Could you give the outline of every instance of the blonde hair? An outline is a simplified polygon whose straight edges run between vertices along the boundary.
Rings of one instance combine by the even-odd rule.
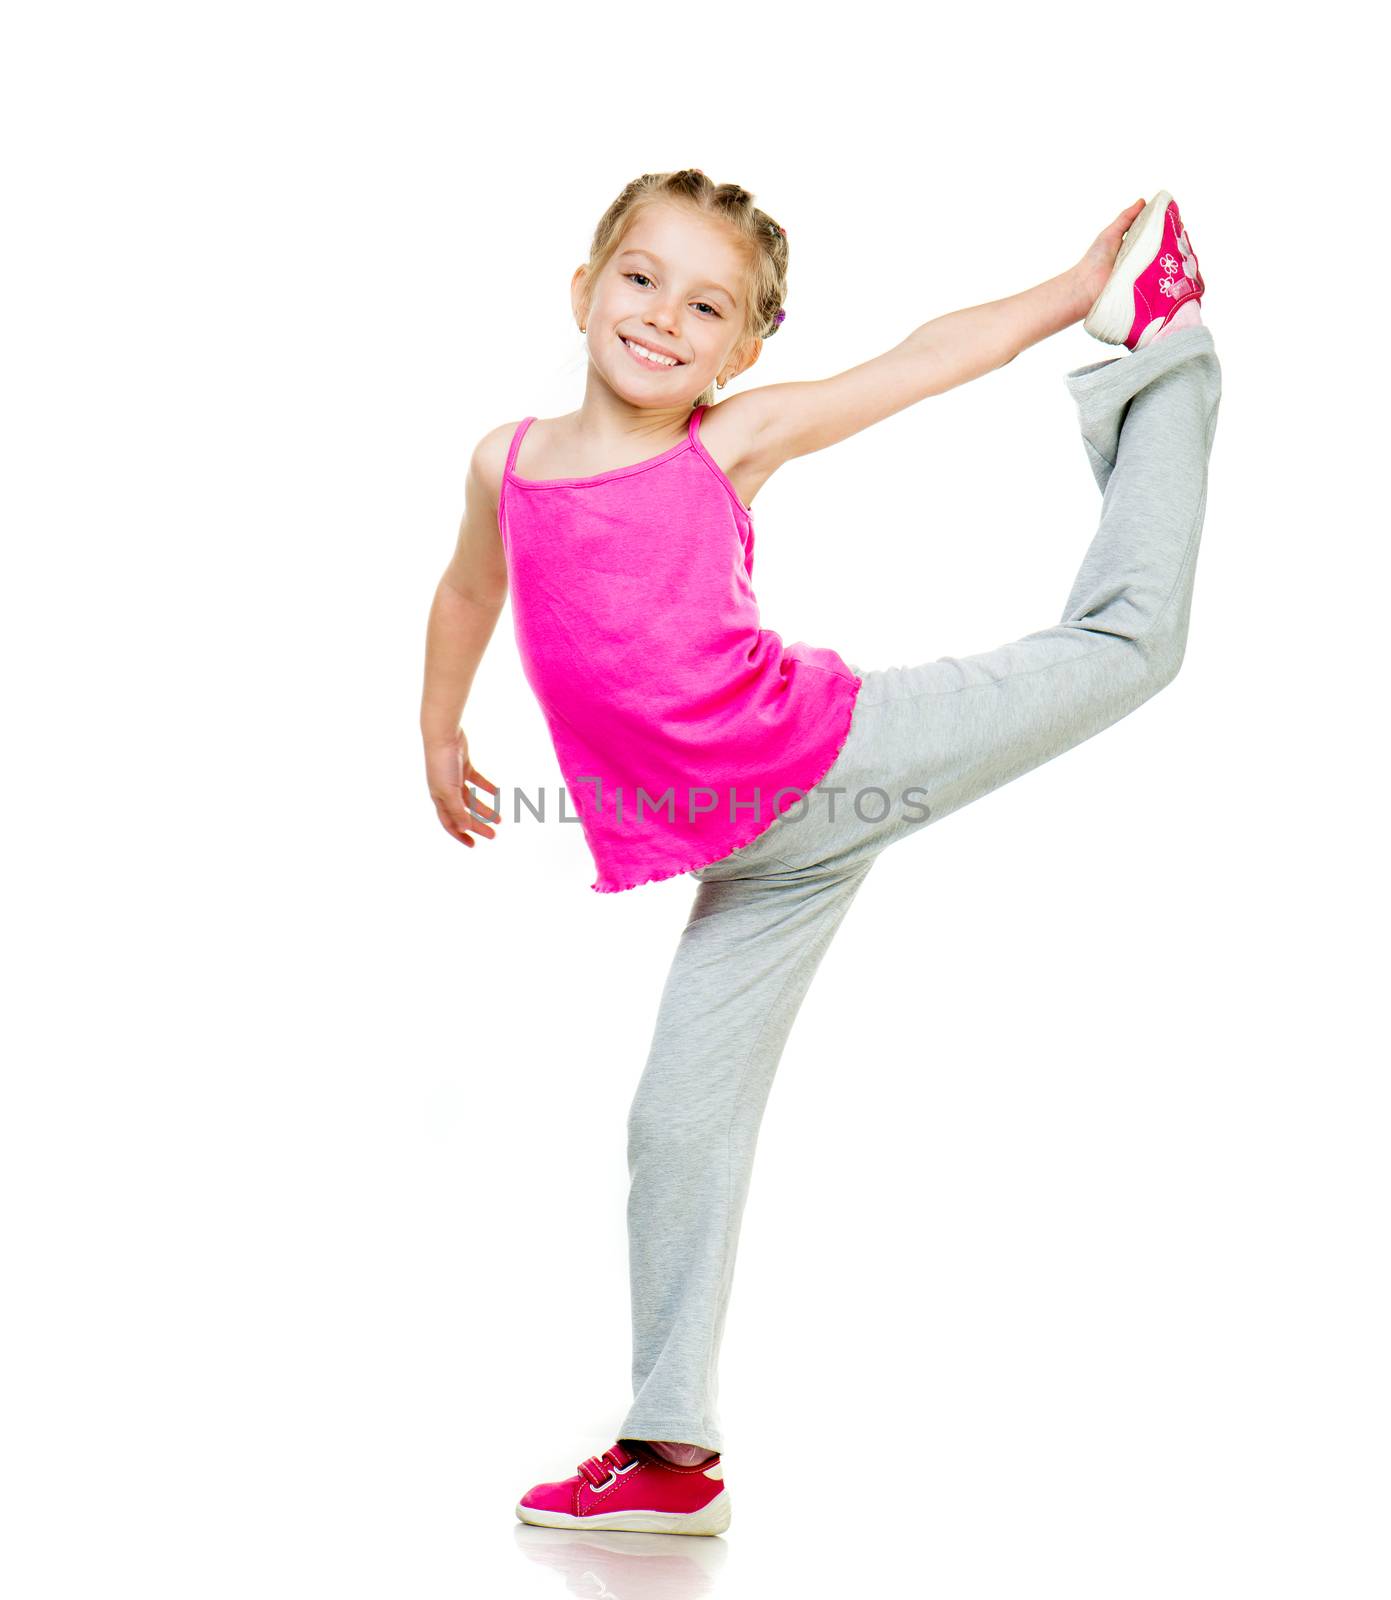
[[[644,207],[660,202],[681,204],[727,225],[743,248],[746,288],[743,323],[735,349],[755,338],[767,339],[777,331],[786,291],[788,248],[785,232],[767,213],[755,206],[753,194],[737,184],[716,184],[697,168],[643,175],[627,183],[600,218],[591,242],[583,300],[584,320],[587,320],[593,283],[622,244],[629,230]],[[708,404],[714,401],[713,384],[693,404]]]

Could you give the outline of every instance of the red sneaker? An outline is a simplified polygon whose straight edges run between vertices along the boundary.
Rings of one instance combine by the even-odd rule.
[[[581,1463],[575,1475],[557,1482],[542,1483],[525,1492],[515,1509],[520,1521],[538,1526],[703,1535],[722,1534],[730,1525],[731,1511],[720,1454],[697,1466],[681,1467],[663,1460],[640,1440],[621,1440],[602,1453]]]
[[[1134,350],[1149,343],[1183,303],[1201,298],[1205,288],[1198,263],[1172,195],[1161,189],[1138,216],[1125,235],[1109,280],[1084,320],[1084,329],[1098,339]]]

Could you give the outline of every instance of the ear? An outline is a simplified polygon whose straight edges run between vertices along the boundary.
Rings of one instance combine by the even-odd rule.
[[[587,286],[588,270],[587,265],[581,264],[572,276],[571,296],[572,300],[572,310],[578,325],[587,322]]]
[[[761,353],[763,342],[761,338],[755,337],[732,356],[730,369],[725,382],[731,381],[753,366]]]

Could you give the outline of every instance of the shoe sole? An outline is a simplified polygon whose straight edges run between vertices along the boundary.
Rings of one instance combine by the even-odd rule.
[[[727,1531],[731,1520],[731,1508],[728,1491],[723,1490],[700,1511],[684,1514],[637,1510],[582,1516],[517,1505],[515,1509],[518,1520],[533,1525],[558,1528],[696,1535],[717,1535]]]
[[[1094,337],[1111,344],[1123,345],[1131,332],[1136,314],[1134,287],[1137,271],[1124,271],[1130,257],[1139,251],[1141,271],[1152,262],[1163,238],[1165,214],[1173,196],[1167,191],[1161,190],[1152,199],[1125,234],[1110,277],[1084,321],[1084,329]]]

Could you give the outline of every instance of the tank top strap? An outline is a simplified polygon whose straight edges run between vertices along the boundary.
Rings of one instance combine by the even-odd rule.
[[[698,443],[699,426],[703,413],[707,408],[707,404],[702,404],[693,408],[688,428],[688,439],[693,444]]]
[[[509,477],[514,474],[515,462],[522,439],[531,423],[537,419],[533,416],[528,416],[521,421],[514,433],[505,465],[504,477]]]

